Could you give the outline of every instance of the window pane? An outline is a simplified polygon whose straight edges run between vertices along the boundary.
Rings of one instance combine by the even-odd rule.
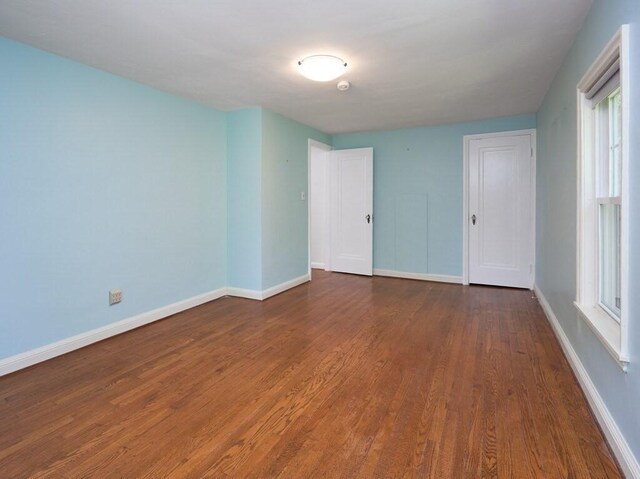
[[[595,145],[596,149],[595,153],[597,169],[597,191],[596,195],[599,197],[607,197],[612,196],[611,191],[611,163],[609,159],[611,154],[610,143],[611,136],[610,131],[611,116],[610,109],[610,99],[608,97],[598,103],[595,109],[596,127],[596,132]]]
[[[620,314],[621,270],[620,248],[621,228],[621,207],[617,204],[599,204],[599,211],[600,238],[599,251],[600,281],[600,302],[619,322]]]
[[[620,88],[609,96],[609,113],[610,111],[609,132],[610,136],[609,180],[610,196],[620,196],[621,182],[621,122],[622,118],[621,99]]]

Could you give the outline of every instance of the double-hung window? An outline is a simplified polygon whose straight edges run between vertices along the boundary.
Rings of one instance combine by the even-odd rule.
[[[621,162],[622,141],[621,136],[621,95],[618,83],[614,91],[610,93],[595,106],[596,114],[596,173],[597,223],[599,232],[597,240],[598,270],[598,304],[619,323],[621,318]]]
[[[628,224],[628,107],[629,83],[627,71],[628,57],[628,28],[625,24],[615,35],[578,84],[578,265],[576,305],[581,314],[605,346],[624,369],[628,360],[627,329],[628,313],[627,306]]]

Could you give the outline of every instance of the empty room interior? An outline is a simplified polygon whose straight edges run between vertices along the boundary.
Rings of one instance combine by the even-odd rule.
[[[636,0],[235,1],[231,0],[0,0],[0,478],[605,478],[640,478],[640,2]]]

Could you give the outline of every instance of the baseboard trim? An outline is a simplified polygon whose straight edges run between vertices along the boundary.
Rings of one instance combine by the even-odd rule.
[[[159,308],[116,322],[22,353],[0,360],[0,377],[81,348],[167,317],[213,300],[226,296],[233,296],[258,300],[263,300],[310,281],[310,275],[306,274],[262,291],[225,287]]]
[[[374,276],[379,276],[399,278],[428,281],[449,283],[458,284],[462,284],[462,277],[458,276],[418,273],[395,271],[396,270],[376,269],[374,267],[373,272]]]
[[[306,274],[301,276],[272,287],[267,289],[262,292],[262,299],[266,299],[276,295],[300,285],[310,281],[310,274]]]
[[[316,262],[312,262],[311,264],[311,268],[314,269],[320,269],[324,270],[325,268],[325,263]]]
[[[561,326],[556,316],[537,284],[534,287],[534,291],[544,311],[581,386],[599,424],[603,431],[615,456],[619,463],[626,477],[633,479],[640,479],[640,464],[632,451],[592,380]]]
[[[237,297],[261,301],[281,293],[285,291],[307,282],[310,281],[310,274],[306,274],[261,291],[231,287],[227,287],[227,295]]]
[[[227,288],[219,288],[219,289],[159,308],[116,322],[22,353],[0,360],[0,376],[5,375],[81,348],[167,317],[224,296],[227,294]]]
[[[262,291],[239,288],[233,287],[226,288],[227,296],[237,297],[242,298],[256,300],[262,300]]]

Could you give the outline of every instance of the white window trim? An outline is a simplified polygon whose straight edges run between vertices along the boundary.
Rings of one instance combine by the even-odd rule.
[[[575,305],[583,318],[616,361],[625,371],[629,361],[628,344],[629,299],[628,288],[629,241],[629,96],[629,54],[628,25],[622,25],[577,85],[577,123],[578,127],[577,148],[578,181],[577,254],[577,296]],[[599,305],[598,293],[597,236],[596,192],[595,171],[596,167],[594,137],[594,116],[591,102],[586,99],[585,91],[607,68],[615,57],[620,57],[620,86],[622,98],[622,178],[620,202],[622,206],[621,221],[621,315],[620,324]]]

